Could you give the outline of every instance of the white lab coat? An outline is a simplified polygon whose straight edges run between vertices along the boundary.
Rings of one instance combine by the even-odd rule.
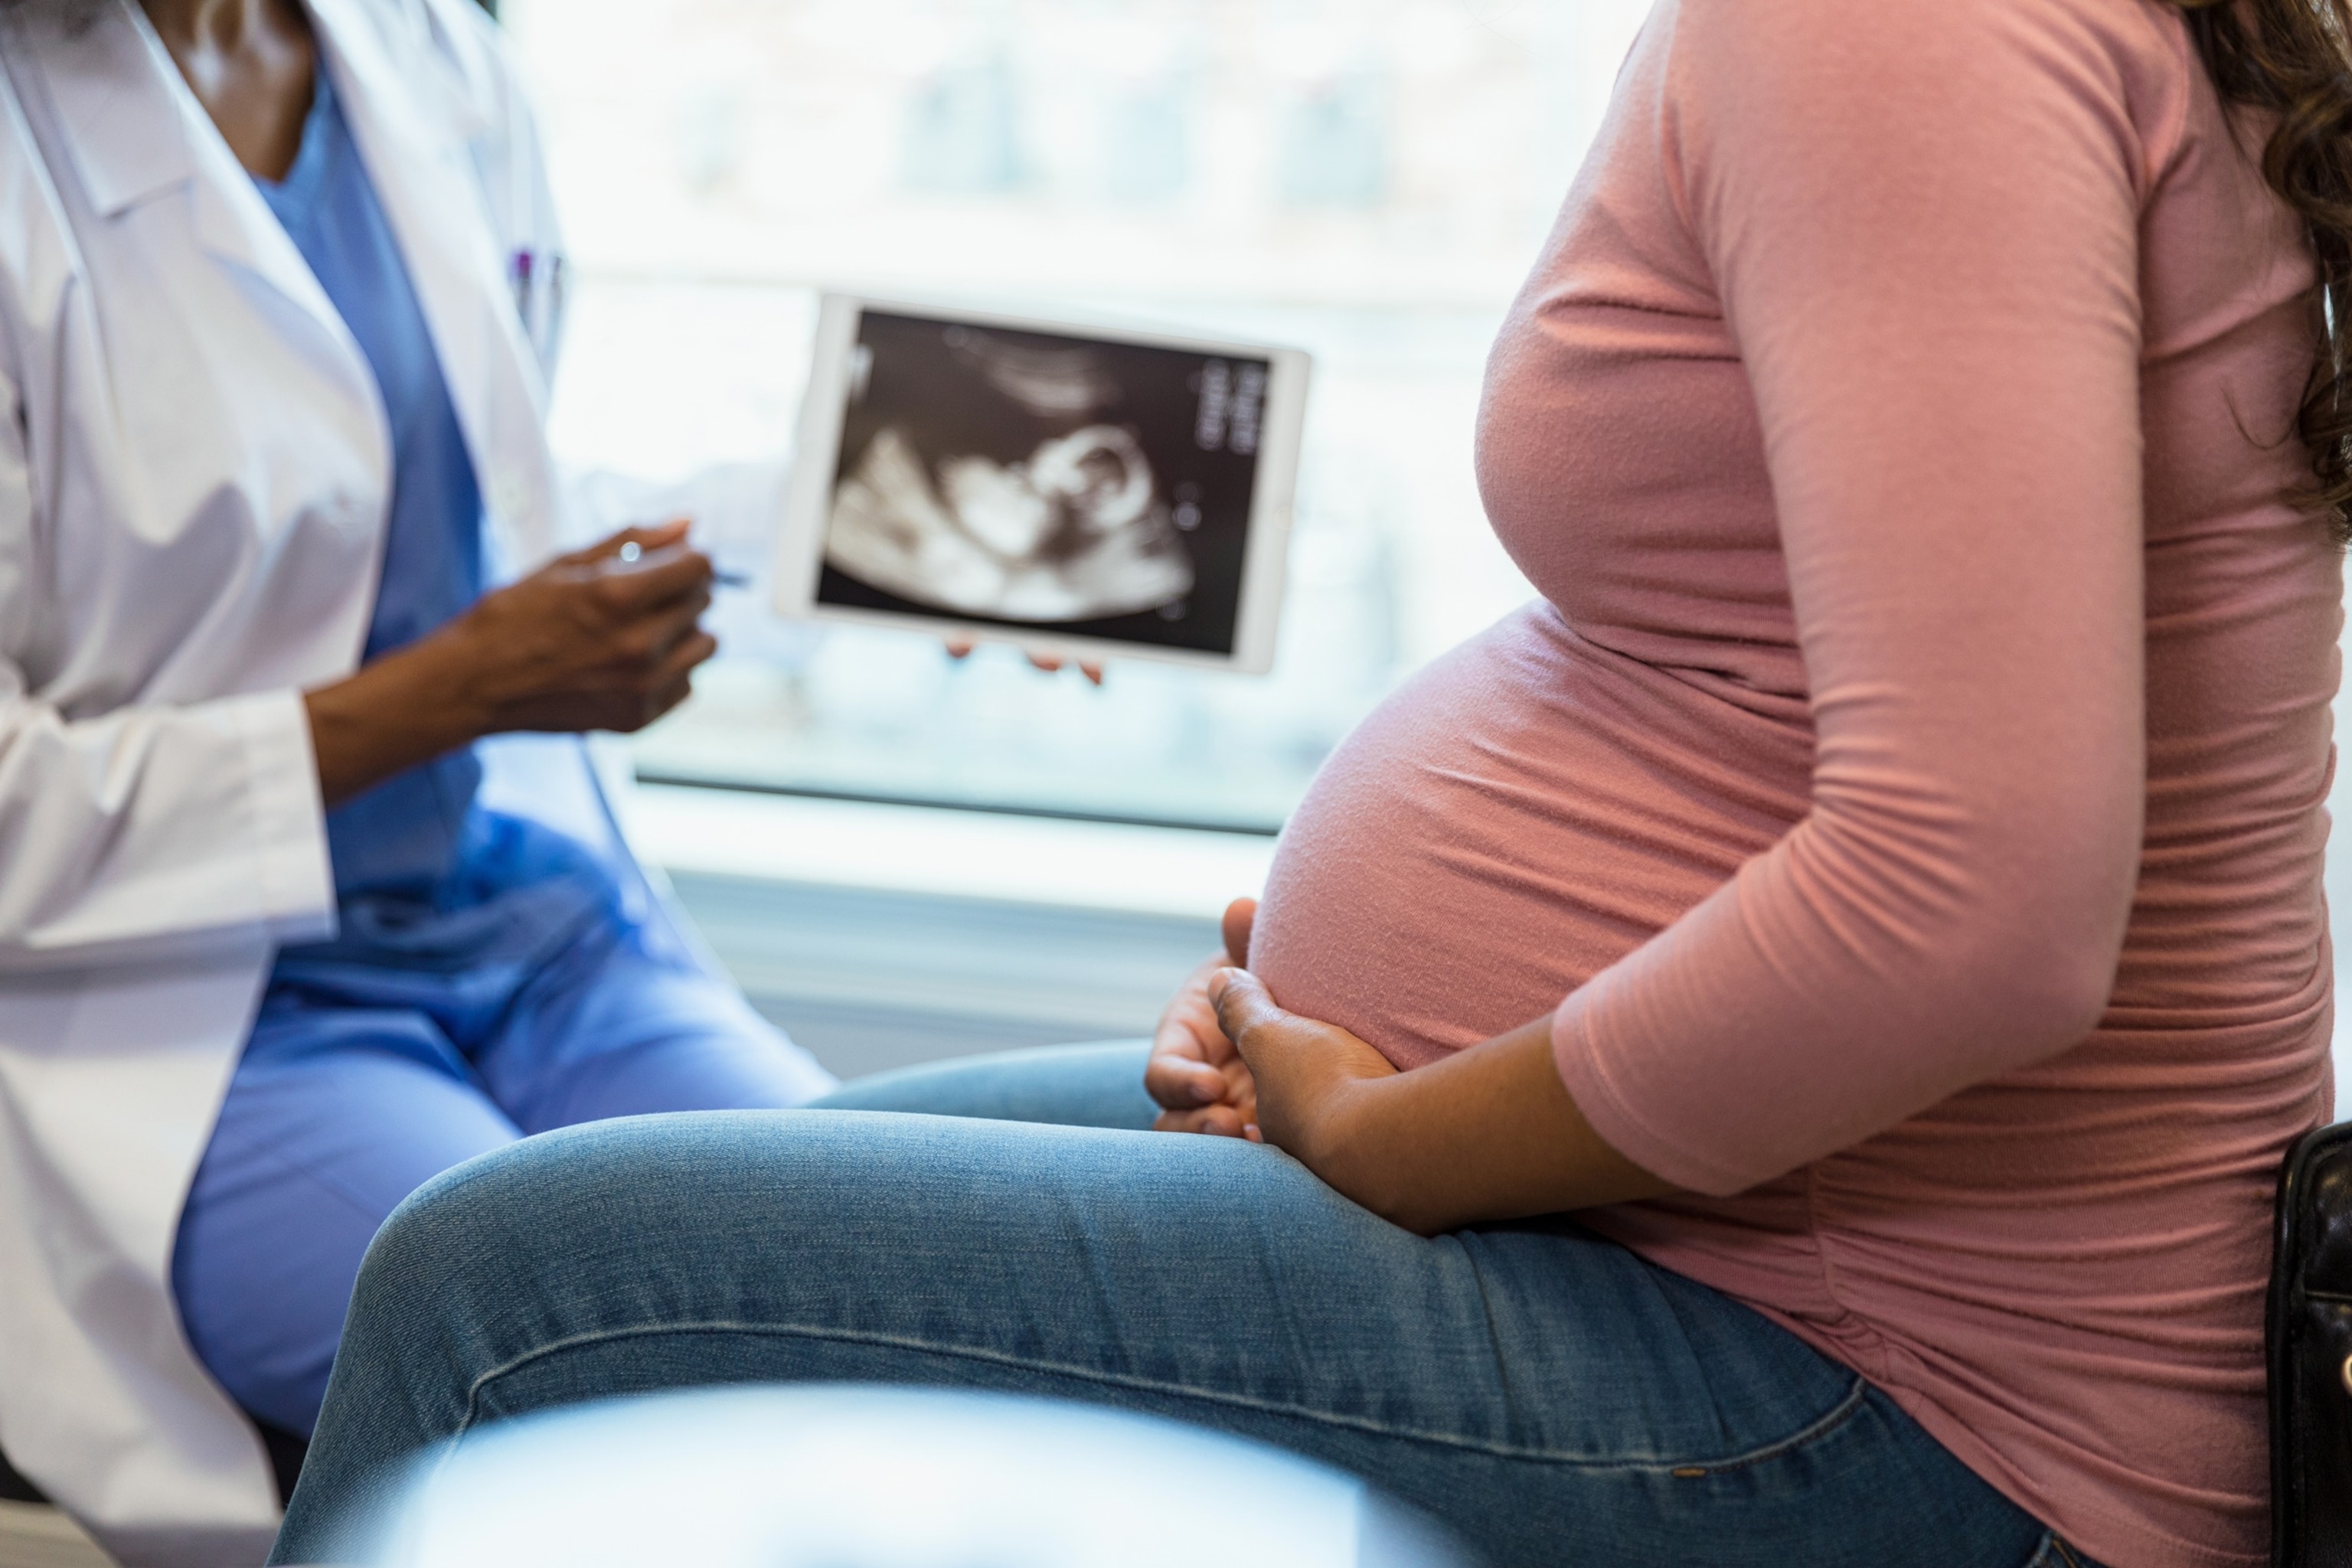
[[[131,0],[109,0],[93,26],[65,27],[34,9],[0,19],[0,1447],[128,1564],[203,1565],[259,1563],[278,1513],[255,1433],[190,1353],[168,1286],[176,1220],[278,945],[330,933],[335,901],[301,690],[353,669],[371,614],[390,486],[387,419],[363,355]],[[548,352],[518,311],[514,258],[559,255],[530,121],[492,30],[470,0],[309,0],[322,54],[411,271],[492,517],[493,558],[515,570],[546,555],[559,538],[557,483],[543,436]]]

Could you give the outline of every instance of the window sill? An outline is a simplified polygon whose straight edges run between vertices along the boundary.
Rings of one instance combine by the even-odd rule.
[[[975,1052],[1148,1035],[1178,984],[1218,943],[1217,919],[1231,898],[1260,890],[1274,850],[1271,838],[1211,831],[1112,825],[645,784],[622,795],[631,838],[645,861],[666,871],[682,906],[753,1005],[843,1078]]]
[[[643,858],[670,872],[1059,909],[1215,921],[1232,898],[1256,895],[1264,886],[1276,841],[1259,836],[1203,830],[1070,821],[938,808],[850,802],[648,784],[631,792],[627,812],[631,839]]]

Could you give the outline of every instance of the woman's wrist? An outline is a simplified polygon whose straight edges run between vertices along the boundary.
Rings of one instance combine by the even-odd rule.
[[[352,676],[303,695],[322,796],[331,808],[401,773],[489,733],[492,726],[473,691],[469,673],[473,667],[462,620],[420,642],[373,661]]]
[[[1410,1147],[1412,1088],[1405,1082],[1412,1075],[1400,1073],[1387,1078],[1335,1077],[1318,1090],[1315,1109],[1301,1130],[1300,1147],[1289,1151],[1329,1186],[1360,1206],[1404,1228],[1414,1228],[1415,1183],[1399,1179],[1406,1163],[1399,1158]]]
[[[1288,1085],[1299,1107],[1289,1118],[1289,1137],[1278,1141],[1336,1191],[1394,1225],[1429,1236],[1467,1225],[1663,1195],[1674,1187],[1625,1160],[1595,1134],[1559,1079],[1553,1059],[1549,1016],[1415,1071],[1381,1075],[1349,1071],[1347,1053],[1330,1053],[1322,1067]]]

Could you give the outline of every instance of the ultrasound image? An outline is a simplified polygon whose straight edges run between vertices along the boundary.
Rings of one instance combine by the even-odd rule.
[[[861,315],[817,598],[822,602],[1225,653],[1234,642],[1269,365],[1261,360],[974,326],[871,310]]]

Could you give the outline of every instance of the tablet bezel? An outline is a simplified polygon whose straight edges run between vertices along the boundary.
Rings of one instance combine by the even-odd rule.
[[[1112,325],[1072,318],[1027,317],[945,304],[829,291],[820,300],[811,366],[773,557],[773,605],[787,618],[923,631],[957,640],[1013,646],[1037,657],[1070,659],[1141,659],[1249,674],[1265,674],[1273,664],[1285,586],[1310,359],[1302,350]],[[866,310],[955,324],[1265,361],[1269,367],[1233,648],[1224,653],[965,620],[950,612],[905,612],[824,604],[816,600],[845,418],[847,384],[861,315]]]

